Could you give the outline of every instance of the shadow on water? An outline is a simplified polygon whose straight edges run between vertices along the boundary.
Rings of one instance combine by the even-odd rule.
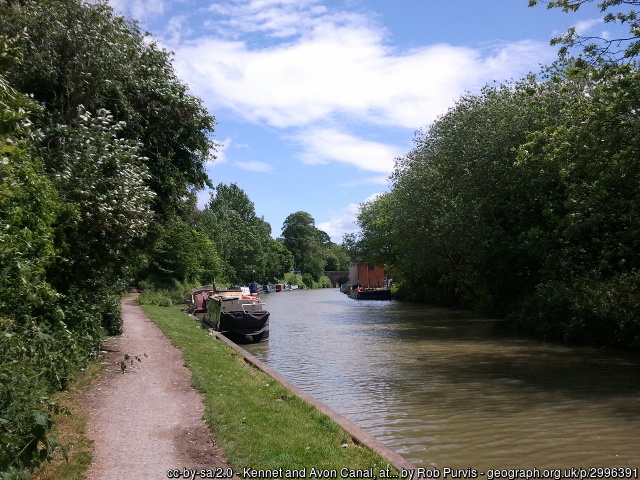
[[[545,342],[512,332],[508,328],[505,321],[480,316],[472,312],[401,302],[396,302],[386,308],[371,308],[368,314],[373,314],[364,320],[357,315],[329,319],[328,322],[357,324],[359,329],[350,333],[355,337],[360,336],[369,337],[373,336],[398,342],[414,356],[416,361],[432,368],[439,365],[446,366],[448,374],[457,379],[486,378],[509,378],[513,383],[537,387],[543,390],[576,395],[588,395],[617,396],[623,394],[640,396],[640,358],[637,353]]]

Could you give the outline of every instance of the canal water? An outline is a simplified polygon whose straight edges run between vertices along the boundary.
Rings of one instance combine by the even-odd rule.
[[[509,335],[499,328],[500,322],[470,313],[395,301],[355,301],[335,289],[271,293],[263,298],[270,313],[270,341],[250,346],[246,349],[297,385],[391,447],[418,467],[490,469],[623,467],[640,468],[640,358],[608,350],[557,345]]]

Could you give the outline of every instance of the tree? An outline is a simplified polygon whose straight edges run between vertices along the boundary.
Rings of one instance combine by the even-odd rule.
[[[572,47],[581,47],[585,57],[590,60],[602,65],[602,61],[615,63],[633,61],[640,52],[640,19],[636,10],[628,9],[621,11],[607,13],[603,19],[605,23],[612,23],[627,24],[629,33],[626,37],[604,38],[597,36],[587,36],[579,34],[575,27],[571,27],[567,32],[551,40],[552,45],[561,44],[560,54],[563,58],[568,56]],[[576,12],[584,5],[594,3],[595,0],[557,0],[545,2],[538,0],[529,0],[529,7],[534,6],[540,3],[546,3],[548,8],[559,8],[566,12]],[[600,0],[596,4],[602,14],[613,7],[627,6],[634,7],[640,6],[640,0]]]
[[[246,283],[266,276],[267,268],[266,261],[269,250],[270,236],[271,229],[269,224],[255,214],[254,205],[244,191],[235,184],[228,185],[218,184],[198,222],[198,227],[207,233],[215,245],[217,251],[223,263],[223,277],[228,281],[238,283]]]
[[[138,152],[140,145],[117,136],[123,127],[122,122],[114,123],[113,117],[105,111],[99,111],[95,116],[81,109],[74,125],[64,125],[56,129],[56,147],[49,163],[53,170],[52,179],[63,200],[70,206],[70,214],[62,228],[65,229],[63,258],[52,273],[58,290],[66,293],[71,285],[91,284],[94,289],[99,281],[109,289],[127,280],[123,269],[131,255],[134,242],[144,236],[152,216],[151,203],[155,195],[146,184],[149,174]]]
[[[277,281],[282,278],[284,274],[291,271],[294,267],[294,261],[292,253],[285,247],[281,239],[274,239],[270,237],[268,244],[268,251],[266,259],[266,269],[264,279],[267,283],[272,283]]]
[[[465,95],[449,112],[416,137],[416,147],[396,163],[391,192],[363,206],[358,221],[363,230],[353,249],[389,264],[405,292],[418,298],[450,304],[462,304],[508,316],[513,324],[545,337],[599,344],[640,344],[640,304],[636,292],[640,286],[640,266],[635,253],[640,246],[637,210],[640,175],[637,159],[640,153],[638,110],[640,106],[639,75],[634,66],[621,65],[603,72],[580,61],[568,61],[549,70],[545,75],[483,90],[480,95]]]
[[[0,74],[0,186],[0,317],[39,317],[55,311],[56,292],[47,281],[47,273],[57,253],[55,242],[55,227],[63,207],[56,191],[50,180],[44,176],[42,162],[34,153],[34,142],[38,134],[31,129],[30,114],[39,110],[37,104],[14,89],[4,76]],[[18,62],[16,45],[18,39],[0,38],[0,65],[4,70],[10,62]]]
[[[530,171],[543,169],[554,176],[555,189],[561,195],[548,198],[546,209],[549,219],[547,237],[555,239],[556,246],[546,251],[540,274],[540,284],[518,316],[518,320],[532,330],[554,336],[590,343],[631,343],[640,341],[640,304],[634,292],[640,288],[640,261],[635,253],[640,246],[640,225],[636,213],[640,200],[640,167],[637,160],[640,154],[640,123],[636,113],[640,105],[639,73],[628,65],[616,68],[618,74],[602,76],[588,67],[571,71],[568,81],[575,81],[579,71],[582,75],[584,94],[565,104],[559,125],[538,131],[520,151],[519,164]],[[598,81],[589,81],[597,74]]]
[[[293,255],[295,268],[303,273],[309,273],[315,281],[318,281],[325,269],[326,262],[323,249],[322,240],[328,238],[326,233],[319,231],[315,226],[315,221],[308,212],[299,211],[289,215],[284,221],[282,229],[282,236],[284,240],[284,245]]]
[[[390,194],[382,194],[375,199],[360,205],[360,211],[358,215],[358,223],[362,229],[357,238],[351,238],[347,240],[352,261],[365,260],[369,262],[384,265],[388,268],[397,263],[394,253],[395,221],[392,204],[394,196]]]
[[[481,304],[491,310],[520,297],[534,285],[539,256],[530,251],[519,249],[518,237],[536,221],[538,199],[547,196],[543,178],[540,184],[529,181],[515,165],[517,150],[540,125],[553,123],[561,101],[566,101],[580,89],[562,91],[561,87],[552,83],[540,83],[533,77],[508,85],[486,88],[478,95],[468,94],[461,98],[454,107],[415,138],[416,148],[397,161],[392,191],[363,208],[359,221],[363,229],[361,247],[366,253],[398,270],[393,278],[405,280],[404,284],[415,296],[446,303]]]
[[[155,193],[154,210],[161,212],[183,212],[186,198],[193,197],[194,190],[210,184],[203,166],[214,144],[209,140],[215,121],[214,117],[208,114],[200,99],[189,94],[187,86],[180,83],[173,70],[170,54],[146,38],[135,21],[116,16],[106,2],[101,0],[89,3],[76,0],[48,2],[27,0],[19,2],[0,2],[0,34],[15,36],[24,29],[29,35],[20,45],[25,60],[7,70],[6,76],[18,90],[31,95],[45,107],[45,113],[34,120],[47,136],[46,143],[55,138],[55,125],[73,123],[81,105],[89,112],[108,110],[116,122],[124,121],[123,138],[141,144],[140,151],[150,174],[146,181]],[[51,170],[52,166],[45,157],[47,169]]]
[[[330,271],[344,271],[348,270],[350,261],[348,253],[346,249],[343,245],[340,245],[330,242],[325,247],[325,259],[326,261],[325,270]]]
[[[48,281],[48,272],[59,253],[56,243],[56,227],[66,209],[50,179],[44,175],[43,163],[34,146],[40,133],[32,128],[31,116],[40,109],[31,99],[21,94],[0,73],[0,419],[0,476],[8,478],[27,478],[40,461],[50,457],[57,444],[50,431],[52,420],[50,413],[55,407],[50,394],[64,387],[89,354],[96,354],[102,332],[90,311],[79,312],[85,318],[77,331],[72,331],[65,323],[71,315],[63,307],[60,296]],[[20,61],[18,49],[13,48],[17,40],[0,36],[0,72],[10,63]]]
[[[211,239],[205,232],[199,231],[178,217],[175,217],[161,226],[153,249],[150,253],[150,264],[145,270],[145,277],[156,286],[171,289],[179,285],[210,284],[216,278],[222,275],[222,262]]]

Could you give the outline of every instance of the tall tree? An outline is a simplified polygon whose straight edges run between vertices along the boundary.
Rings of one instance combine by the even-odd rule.
[[[325,232],[320,231],[315,225],[315,221],[311,215],[303,211],[299,211],[289,215],[284,221],[282,229],[282,235],[285,247],[293,254],[295,268],[303,273],[307,273],[311,275],[313,279],[317,281],[323,273],[325,268],[326,262],[322,241],[326,241],[328,237]]]
[[[292,253],[284,246],[282,239],[277,239],[270,238],[268,242],[269,243],[266,260],[266,269],[264,279],[265,282],[270,283],[276,282],[283,277],[284,274],[291,271],[294,267],[294,261]]]
[[[269,250],[271,227],[264,219],[256,215],[254,205],[244,191],[235,184],[228,185],[218,184],[198,222],[199,228],[206,232],[214,243],[223,263],[223,276],[227,281],[237,283],[244,283],[254,280],[259,280],[266,275],[267,268],[266,261]]]
[[[112,116],[102,110],[95,116],[81,109],[73,125],[64,125],[56,129],[56,140],[58,144],[49,160],[53,170],[52,179],[61,197],[72,209],[66,222],[62,256],[52,274],[52,279],[59,292],[67,293],[73,285],[89,285],[93,288],[106,288],[110,290],[118,284],[122,290],[128,277],[125,272],[133,251],[134,242],[144,236],[152,217],[151,204],[154,194],[145,182],[149,174],[139,154],[140,145],[118,137],[123,122],[114,123]]]
[[[94,114],[101,109],[107,109],[117,122],[124,121],[123,137],[141,143],[140,152],[150,173],[147,182],[155,193],[154,210],[161,212],[181,212],[184,207],[184,199],[193,195],[194,190],[210,184],[203,166],[213,145],[210,139],[215,120],[204,108],[200,99],[189,94],[187,86],[178,81],[172,66],[170,54],[160,48],[143,34],[136,22],[116,15],[106,1],[85,2],[78,0],[6,2],[0,0],[0,33],[12,37],[25,30],[29,37],[21,43],[25,61],[7,70],[6,76],[18,90],[31,95],[45,107],[45,114],[37,119],[37,123],[51,138],[56,136],[51,129],[58,124],[69,124],[75,121],[79,107]]]

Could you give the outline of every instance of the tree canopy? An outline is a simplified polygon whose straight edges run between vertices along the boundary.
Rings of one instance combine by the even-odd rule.
[[[540,74],[503,85],[487,87],[479,94],[466,94],[447,113],[416,135],[414,149],[396,162],[391,191],[362,206],[358,220],[363,232],[350,242],[352,250],[362,256],[387,265],[405,295],[431,301],[467,306],[507,316],[514,325],[550,338],[604,345],[640,346],[640,303],[636,294],[640,286],[638,259],[638,193],[640,185],[638,128],[639,76],[636,63],[638,31],[633,10],[608,15],[605,19],[629,24],[630,34],[625,49],[614,53],[611,43],[587,45],[571,31],[554,42],[571,46],[586,45],[581,58],[566,56]],[[587,1],[549,1],[548,6],[574,11]],[[619,6],[633,6],[638,2],[610,1],[598,3],[602,11]]]
[[[583,5],[595,3],[600,11],[605,14],[602,19],[605,23],[625,25],[628,29],[628,35],[613,37],[588,36],[580,34],[576,28],[572,27],[566,32],[551,40],[551,45],[562,45],[559,52],[562,57],[568,57],[573,49],[577,48],[582,55],[591,61],[596,61],[602,65],[602,62],[634,62],[640,51],[640,23],[639,12],[632,8],[640,6],[640,1],[636,0],[553,0],[549,1],[537,0],[529,0],[530,7],[546,2],[547,8],[558,8],[565,12],[577,12]],[[610,11],[618,7],[618,11]]]
[[[309,274],[315,281],[319,280],[325,270],[327,263],[327,252],[325,247],[331,242],[329,236],[315,226],[315,221],[311,215],[303,211],[299,211],[289,215],[284,221],[282,229],[282,236],[284,240],[284,246],[292,253],[296,270],[300,271],[304,274]]]
[[[234,283],[245,283],[256,280],[267,281],[273,273],[266,263],[272,250],[271,226],[262,218],[257,216],[254,205],[244,191],[235,184],[228,185],[218,184],[212,194],[209,202],[199,217],[198,225],[209,237],[214,244],[222,262],[222,276],[226,281]]]
[[[32,0],[9,2],[0,0],[0,34],[10,38],[20,37],[19,49],[24,59],[7,70],[6,77],[19,91],[29,94],[44,107],[43,114],[32,120],[49,138],[56,139],[55,125],[73,124],[80,109],[96,114],[101,109],[107,110],[116,122],[122,122],[122,137],[140,144],[140,155],[149,170],[149,177],[145,180],[155,193],[154,209],[159,212],[184,210],[184,199],[209,183],[203,164],[210,155],[214,145],[209,137],[213,130],[215,120],[202,105],[202,100],[188,93],[188,87],[180,82],[174,72],[169,53],[161,49],[144,35],[135,21],[116,15],[104,0],[89,3],[78,0],[47,2]],[[56,168],[46,161],[47,169]]]

